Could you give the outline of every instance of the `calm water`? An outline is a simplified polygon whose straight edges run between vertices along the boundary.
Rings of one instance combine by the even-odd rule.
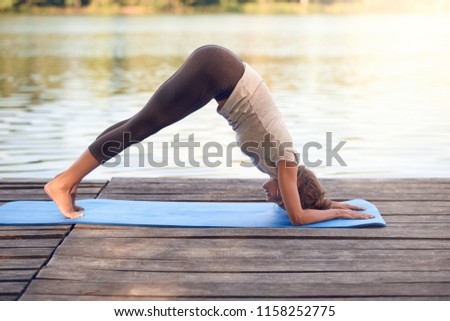
[[[442,16],[258,16],[225,15],[219,16],[103,17],[0,17],[0,177],[51,177],[68,166],[104,128],[137,112],[165,79],[169,77],[196,47],[210,43],[227,46],[252,65],[266,80],[293,136],[295,145],[301,153],[307,142],[316,142],[324,146],[323,150],[310,149],[309,161],[324,160],[324,164],[314,169],[320,177],[450,177],[450,18]],[[145,151],[149,152],[148,142],[153,142],[153,160],[163,160],[162,146],[164,142],[172,142],[176,133],[183,142],[193,133],[199,145],[191,156],[202,166],[177,166],[173,149],[168,150],[168,165],[163,168],[148,167],[146,158],[141,160],[137,148],[130,148],[129,164],[98,169],[88,178],[107,178],[114,176],[265,177],[255,169],[239,166],[248,159],[235,149],[229,158],[210,158],[210,162],[219,160],[223,165],[209,168],[202,161],[203,149],[210,141],[219,142],[224,149],[234,140],[234,134],[222,117],[216,113],[214,102],[203,109],[145,141]],[[340,141],[347,141],[339,154],[348,166],[341,166],[334,159],[331,167],[325,164],[326,132],[332,132],[332,148]],[[188,161],[187,151],[180,155],[180,161]]]

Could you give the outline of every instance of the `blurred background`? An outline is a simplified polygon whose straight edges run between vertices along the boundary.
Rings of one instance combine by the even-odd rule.
[[[305,143],[316,142],[324,146],[322,150],[310,149],[309,161],[324,160],[320,166],[312,168],[320,177],[450,177],[450,1],[432,0],[297,1],[185,0],[0,0],[0,156],[0,177],[52,177],[70,165],[98,134],[113,123],[129,117],[142,108],[161,83],[175,71],[195,48],[205,44],[216,44],[228,47],[255,68],[267,82],[290,130],[297,150],[302,154]],[[90,174],[87,178],[108,178],[115,176],[236,177],[266,177],[257,170],[240,166],[247,158],[234,148],[231,165],[225,157],[208,159],[222,162],[217,168],[203,165],[203,146],[211,141],[218,142],[225,149],[236,138],[227,123],[216,111],[214,100],[201,110],[144,141],[145,156],[132,146],[128,151],[129,161],[118,166],[104,166]],[[147,157],[160,162],[164,157],[163,142],[172,142],[176,133],[184,142],[192,132],[202,147],[194,149],[194,157],[202,166],[178,166],[170,149],[167,156],[168,166],[157,168],[148,165]],[[341,141],[347,141],[339,152],[347,167],[335,161],[327,167],[325,148],[327,131],[332,133],[334,147]],[[188,161],[187,150],[180,155],[181,160]]]

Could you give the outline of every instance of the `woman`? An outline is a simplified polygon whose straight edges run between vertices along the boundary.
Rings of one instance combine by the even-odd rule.
[[[104,162],[118,154],[133,143],[139,142],[162,129],[182,119],[207,104],[210,100],[215,99],[218,104],[217,112],[227,119],[236,133],[237,140],[243,152],[251,157],[256,167],[271,177],[263,186],[266,191],[267,199],[285,208],[293,225],[305,224],[337,218],[370,218],[374,216],[356,212],[360,207],[341,204],[324,199],[324,192],[314,174],[303,166],[298,166],[297,154],[292,146],[291,137],[272,98],[268,89],[261,77],[250,67],[229,50],[219,46],[208,45],[199,48],[192,53],[178,71],[162,84],[144,107],[137,114],[106,129],[70,167],[45,185],[44,190],[56,204],[63,215],[67,218],[78,218],[85,215],[79,212],[83,209],[75,204],[77,188],[81,179]],[[124,141],[125,133],[131,138]]]

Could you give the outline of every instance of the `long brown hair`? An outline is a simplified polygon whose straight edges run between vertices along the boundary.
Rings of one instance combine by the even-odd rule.
[[[325,198],[325,191],[315,174],[303,165],[298,167],[297,179],[297,183],[298,191],[300,196],[302,209],[327,209],[331,208],[331,200]]]

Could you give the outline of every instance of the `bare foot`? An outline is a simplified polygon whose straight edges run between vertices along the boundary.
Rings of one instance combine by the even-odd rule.
[[[75,212],[76,211],[82,211],[86,208],[84,208],[75,204],[75,200],[76,196],[77,195],[71,194],[72,202],[72,206]]]
[[[51,181],[44,186],[44,189],[47,194],[56,204],[61,213],[67,218],[73,219],[83,217],[84,215],[83,213],[77,212],[73,209],[71,194],[71,188],[64,187],[59,181],[57,177]]]
[[[76,212],[84,210],[84,208],[75,204],[77,195],[77,193],[79,182],[77,182],[73,187],[70,192],[72,202],[72,206],[74,210]],[[62,173],[60,173],[55,176],[55,179],[59,177]]]
[[[71,191],[71,194],[72,206],[75,211],[80,211],[84,210],[84,208],[75,204],[76,200],[78,187],[78,183],[76,184],[75,184]]]

